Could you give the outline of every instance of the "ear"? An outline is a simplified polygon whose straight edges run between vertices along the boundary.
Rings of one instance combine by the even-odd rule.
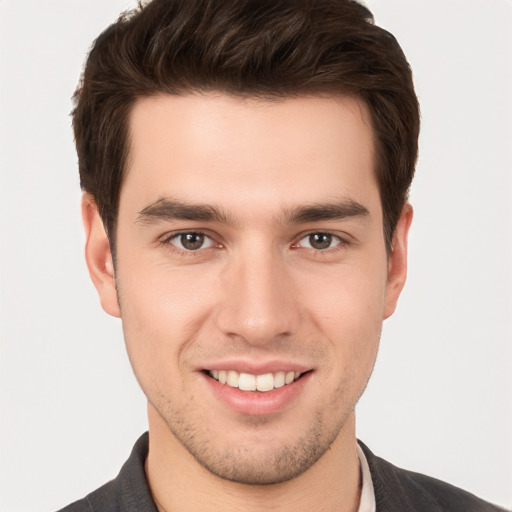
[[[385,301],[384,314],[384,320],[392,315],[395,310],[400,294],[405,284],[407,273],[407,262],[408,234],[413,216],[413,210],[410,204],[406,203],[403,208],[393,236],[391,252],[388,257],[388,272]]]
[[[99,295],[101,304],[104,311],[113,316],[120,317],[121,315],[115,283],[114,267],[108,238],[96,204],[94,200],[90,194],[85,193],[82,198],[82,217],[86,236],[85,255],[90,276]]]

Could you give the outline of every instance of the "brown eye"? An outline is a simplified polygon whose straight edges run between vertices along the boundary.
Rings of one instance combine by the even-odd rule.
[[[316,250],[324,250],[332,248],[341,244],[340,238],[336,236],[329,233],[321,232],[316,232],[308,235],[299,241],[298,246],[302,247],[309,248]]]
[[[309,242],[312,248],[319,250],[326,249],[331,246],[332,239],[332,235],[324,233],[316,233],[309,235]]]
[[[184,233],[180,233],[173,236],[169,241],[173,245],[179,249],[186,251],[196,251],[210,247],[213,245],[213,241],[207,236],[202,233],[196,232],[188,232]]]
[[[183,247],[188,250],[195,250],[200,249],[203,244],[204,240],[204,235],[197,233],[189,233],[180,235],[180,241]]]

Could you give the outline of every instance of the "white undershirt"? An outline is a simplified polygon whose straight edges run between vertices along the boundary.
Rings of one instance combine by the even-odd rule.
[[[376,510],[375,494],[371,475],[366,457],[363,451],[357,443],[357,453],[360,461],[361,479],[362,480],[360,502],[357,512],[375,512]]]

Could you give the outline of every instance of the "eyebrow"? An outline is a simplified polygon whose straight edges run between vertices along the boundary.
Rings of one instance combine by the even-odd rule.
[[[221,209],[215,206],[204,204],[193,204],[170,198],[162,198],[142,209],[138,214],[136,222],[143,224],[150,224],[161,221],[183,220],[190,221],[213,222],[228,224],[235,224],[233,218]],[[368,209],[359,203],[349,199],[344,199],[331,203],[316,203],[300,206],[286,210],[283,216],[284,221],[293,224],[298,224],[310,222],[318,222],[326,220],[340,220],[357,217],[365,217],[369,215]]]
[[[332,203],[314,203],[310,205],[301,206],[292,209],[286,212],[285,217],[288,222],[297,224],[311,222],[316,222],[328,220],[342,220],[357,217],[365,217],[369,216],[369,210],[358,202],[350,199],[344,199],[340,201]]]
[[[211,205],[201,204],[193,204],[169,198],[162,198],[149,205],[139,212],[136,222],[144,224],[149,224],[160,221],[181,220],[211,222],[228,223],[232,223],[228,215],[220,209]]]

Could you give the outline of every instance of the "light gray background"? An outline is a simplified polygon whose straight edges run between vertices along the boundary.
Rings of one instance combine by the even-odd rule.
[[[412,65],[423,114],[420,158],[411,198],[416,212],[411,236],[409,280],[395,316],[386,323],[378,362],[371,382],[358,408],[358,434],[375,452],[398,465],[436,476],[502,505],[512,506],[511,321],[511,113],[512,3],[508,0],[367,0],[378,22],[397,36]],[[116,475],[137,436],[146,428],[145,401],[133,378],[124,349],[120,323],[102,312],[83,260],[83,238],[79,213],[80,192],[70,122],[71,99],[89,43],[119,12],[134,4],[127,0],[0,0],[0,144],[0,183],[1,489],[1,509],[9,512],[50,511],[80,497]]]

